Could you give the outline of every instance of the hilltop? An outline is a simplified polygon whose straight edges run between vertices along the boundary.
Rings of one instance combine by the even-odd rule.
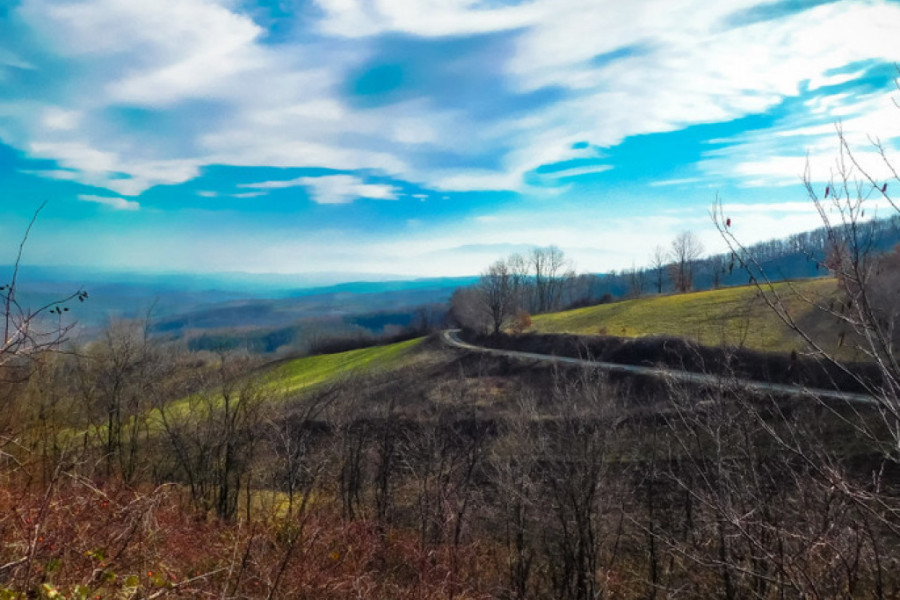
[[[649,296],[537,316],[533,318],[531,330],[540,333],[558,333],[636,337],[656,335],[680,337],[709,346],[740,346],[762,351],[787,352],[804,350],[803,341],[768,307],[755,286],[745,285],[733,287],[682,294]],[[836,349],[839,341],[836,322],[824,317],[815,306],[816,302],[828,303],[837,291],[836,280],[831,277],[775,283],[772,288],[784,301],[794,317],[813,333],[815,339]]]

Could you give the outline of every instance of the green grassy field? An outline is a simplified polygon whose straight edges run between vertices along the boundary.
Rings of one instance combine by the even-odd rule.
[[[646,297],[533,317],[532,331],[544,333],[603,334],[627,337],[666,335],[683,337],[708,345],[739,345],[761,350],[776,351],[801,350],[803,343],[764,302],[753,285],[684,294]],[[821,316],[804,298],[825,299],[836,292],[836,281],[830,277],[787,283],[776,283],[773,288],[785,301],[793,316],[814,334],[815,338],[830,346],[838,340],[834,324]]]
[[[401,367],[416,359],[416,349],[424,338],[418,338],[402,342],[348,351],[339,353],[310,356],[283,361],[271,368],[267,368],[257,373],[255,380],[267,396],[277,403],[287,400],[296,395],[331,381],[358,374]],[[221,398],[215,393],[201,392],[169,403],[166,407],[167,418],[177,420],[192,415],[204,414],[221,406]],[[148,417],[148,422],[152,431],[160,430],[162,423],[159,409],[152,409]],[[105,426],[100,426],[97,431],[103,433]]]
[[[290,394],[305,390],[335,378],[375,370],[386,370],[402,366],[406,360],[411,357],[418,345],[422,342],[423,338],[415,339],[388,345],[365,348],[338,353],[312,356],[295,359],[284,362],[272,369],[266,376],[266,383],[278,391]]]

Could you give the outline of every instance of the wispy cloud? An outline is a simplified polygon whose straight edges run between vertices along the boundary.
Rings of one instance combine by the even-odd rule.
[[[577,141],[608,147],[636,134],[676,130],[690,124],[730,120],[772,108],[804,86],[815,89],[850,77],[831,70],[854,61],[900,59],[894,36],[900,25],[900,6],[890,2],[838,2],[763,20],[731,18],[758,5],[756,0],[714,4],[699,0],[658,3],[651,11],[642,3],[542,0],[490,7],[474,0],[398,2],[319,2],[320,11],[295,16],[293,35],[274,44],[266,40],[267,31],[234,4],[192,0],[161,0],[149,4],[124,0],[78,0],[61,4],[47,0],[23,0],[16,13],[46,48],[81,74],[64,97],[54,93],[31,104],[35,112],[13,143],[80,173],[82,181],[133,196],[157,184],[176,184],[197,176],[201,165],[315,166],[344,170],[373,169],[390,176],[441,189],[524,189],[524,175],[540,165],[566,159]],[[106,117],[123,106],[166,111],[178,126],[167,130],[136,120]],[[397,52],[397,33],[417,39],[415,51]],[[360,84],[377,82],[362,102]],[[31,57],[11,55],[17,64],[31,64]],[[393,79],[378,79],[389,64]],[[845,31],[866,31],[864,36],[846,36]]]
[[[654,181],[650,183],[650,187],[663,187],[672,186],[687,185],[699,183],[703,179],[696,177],[689,177],[687,178],[680,178]]]
[[[155,185],[182,183],[196,177],[199,173],[198,161],[174,159],[149,160],[136,157],[128,158],[125,152],[99,150],[91,145],[81,142],[33,142],[29,148],[34,157],[53,159],[65,168],[45,171],[46,176],[70,180],[74,179],[90,185],[104,187],[121,195],[136,196]]]
[[[95,195],[82,194],[77,197],[80,201],[100,204],[116,210],[135,211],[140,209],[140,204],[135,201],[130,201],[122,198],[116,197],[99,196]]]
[[[271,180],[267,181],[243,184],[239,187],[261,189],[266,190],[290,188],[303,186],[306,179],[306,177],[301,177],[288,180]]]
[[[30,63],[24,60],[14,53],[9,50],[0,47],[0,68],[5,67],[11,67],[19,69],[25,69],[32,70],[36,67]]]
[[[381,184],[364,183],[356,177],[345,175],[335,175],[333,176],[311,177],[302,178],[302,184],[309,189],[311,199],[320,204],[345,204],[350,203],[359,198],[364,198],[386,200],[396,200],[398,190],[393,186]]]
[[[301,177],[288,180],[275,180],[246,184],[241,187],[267,190],[303,187],[309,190],[310,198],[315,202],[321,204],[347,204],[361,198],[388,200],[395,200],[399,191],[394,185],[367,183],[357,177],[350,175],[327,175],[316,177]]]
[[[769,128],[742,133],[725,142],[724,147],[709,151],[698,165],[711,179],[729,180],[756,187],[797,185],[807,172],[813,181],[824,182],[844,169],[850,178],[865,178],[862,171],[877,180],[891,179],[893,173],[874,144],[879,139],[888,151],[900,149],[900,121],[889,89],[878,93],[853,96],[843,93],[832,94],[809,101],[814,104],[828,103],[832,108],[826,113],[797,111],[788,113]],[[853,152],[853,161],[846,155],[843,167],[840,163],[841,150],[838,137],[839,129]],[[844,116],[838,124],[833,121],[835,113]]]
[[[576,167],[554,171],[548,173],[542,174],[543,179],[560,180],[589,175],[603,173],[612,169],[613,165],[592,165],[588,166]]]

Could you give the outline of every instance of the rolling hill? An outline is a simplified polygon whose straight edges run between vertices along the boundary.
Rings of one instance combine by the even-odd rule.
[[[660,335],[682,337],[710,346],[730,345],[768,351],[790,351],[803,349],[803,341],[781,321],[772,309],[767,306],[756,287],[741,286],[683,294],[644,297],[533,317],[532,331],[543,333],[599,334],[626,337]],[[828,301],[836,291],[836,282],[832,277],[775,283],[772,289],[782,298],[793,316],[819,341],[829,347],[836,348],[840,341],[837,323],[821,314],[809,301]]]

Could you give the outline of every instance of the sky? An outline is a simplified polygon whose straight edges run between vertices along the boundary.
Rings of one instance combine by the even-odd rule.
[[[738,237],[746,244],[816,227],[820,224],[800,180],[807,165],[818,190],[837,168],[839,126],[867,170],[879,181],[889,176],[870,142],[879,140],[900,165],[900,117],[895,80],[900,59],[900,1],[744,0],[152,0],[0,0],[0,263],[11,262],[33,211],[46,202],[27,242],[24,263],[159,272],[333,273],[356,277],[475,275],[496,259],[538,246],[558,245],[579,271],[598,272],[646,264],[655,245],[667,246],[680,231],[693,230],[711,252],[723,247],[708,212],[719,197]]]

